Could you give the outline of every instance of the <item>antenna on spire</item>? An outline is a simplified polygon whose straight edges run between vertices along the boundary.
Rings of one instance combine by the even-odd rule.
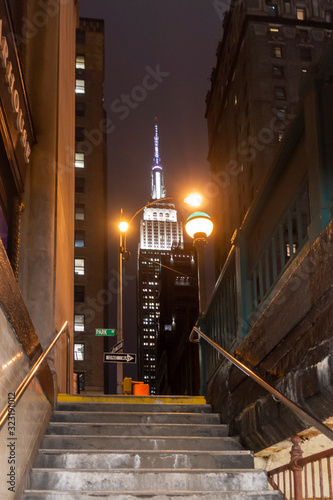
[[[154,155],[152,171],[152,199],[159,199],[165,197],[165,192],[163,176],[163,170],[160,159],[159,154],[159,139],[158,132],[157,117],[155,117],[155,123],[154,130],[155,128],[154,139]]]
[[[155,126],[154,145],[154,150],[155,154],[154,159],[154,163],[155,165],[159,165],[160,164],[159,149],[159,141],[158,130],[157,117],[155,117]]]

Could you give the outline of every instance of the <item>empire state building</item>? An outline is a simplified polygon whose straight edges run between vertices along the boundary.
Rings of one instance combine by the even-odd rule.
[[[173,248],[184,249],[183,226],[177,219],[177,210],[173,204],[162,201],[157,201],[150,206],[145,208],[143,212],[143,217],[140,223],[140,241],[138,251],[138,278],[137,282],[138,322],[138,368],[140,380],[149,383],[151,395],[156,393],[157,353],[157,343],[160,330],[160,290],[161,260],[170,254]],[[158,127],[155,123],[154,148],[154,157],[151,172],[151,202],[165,198],[164,176],[159,153],[159,144]]]

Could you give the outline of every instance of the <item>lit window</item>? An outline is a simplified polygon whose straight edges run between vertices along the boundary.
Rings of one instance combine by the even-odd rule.
[[[269,28],[271,33],[278,33],[279,32],[279,28],[273,27],[271,27]]]
[[[85,357],[85,345],[81,343],[74,343],[74,361],[84,361]]]
[[[296,11],[296,15],[298,20],[305,20],[305,9],[303,8],[297,8]]]
[[[75,247],[84,247],[85,245],[85,232],[81,230],[75,230]]]
[[[75,220],[84,220],[85,216],[84,208],[84,204],[75,204]]]
[[[75,93],[85,94],[85,80],[83,79],[76,79],[75,88]]]
[[[281,58],[282,56],[282,50],[281,46],[274,46],[273,49],[273,56],[276,58]]]
[[[78,168],[84,168],[85,166],[85,158],[84,153],[75,153],[75,167]]]
[[[84,264],[85,264],[84,259],[79,258],[75,258],[75,274],[82,275],[86,274],[85,273],[85,271]]]
[[[74,331],[77,332],[83,332],[84,330],[84,315],[82,314],[75,314],[74,317]]]
[[[83,55],[76,55],[76,69],[85,69],[85,56]]]

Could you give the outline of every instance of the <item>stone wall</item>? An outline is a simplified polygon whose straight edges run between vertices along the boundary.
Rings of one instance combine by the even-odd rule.
[[[236,352],[237,358],[279,391],[321,420],[331,417],[333,413],[332,334],[333,328],[333,289],[332,285],[333,269],[333,221],[311,247],[307,249],[277,295],[273,299],[242,342],[238,346]],[[258,451],[301,431],[309,425],[300,420],[283,404],[274,400],[268,393],[227,361],[223,361],[213,375],[207,386],[207,401],[213,405],[214,410],[221,413],[222,421],[230,423],[231,433],[240,435],[241,441],[247,448]]]

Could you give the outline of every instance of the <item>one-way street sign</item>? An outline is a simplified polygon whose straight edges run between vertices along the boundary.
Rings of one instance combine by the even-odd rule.
[[[104,353],[104,357],[103,361],[105,362],[126,363],[136,363],[136,354],[120,353]]]

